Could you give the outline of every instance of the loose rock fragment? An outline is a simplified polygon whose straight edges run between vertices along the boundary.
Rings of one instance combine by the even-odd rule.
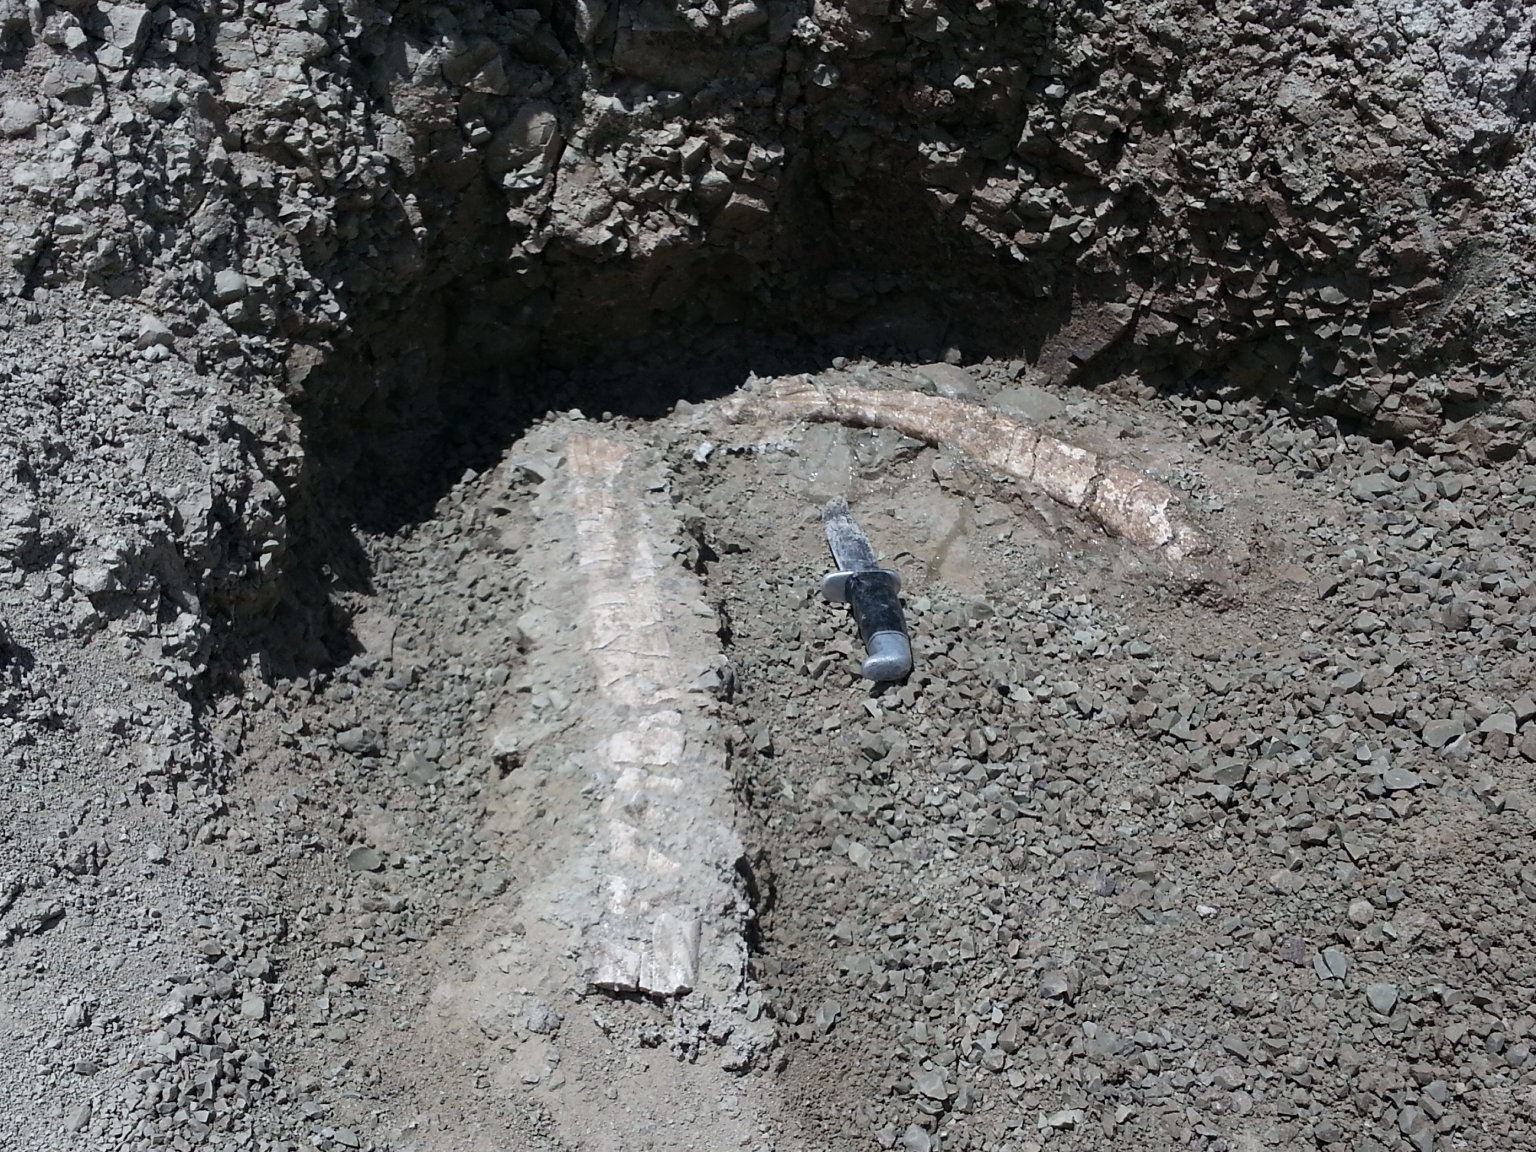
[[[70,1133],[77,1133],[83,1131],[90,1123],[93,1113],[93,1106],[91,1101],[87,1100],[72,1106],[65,1118],[64,1125],[65,1130]]]
[[[214,303],[221,306],[238,300],[246,295],[248,288],[247,278],[235,269],[222,269],[215,273],[212,290],[212,299]]]
[[[916,1091],[923,1096],[936,1101],[944,1101],[950,1098],[952,1091],[946,1082],[944,1074],[940,1069],[924,1069],[916,1075],[914,1083]]]
[[[1056,1000],[1070,1000],[1075,992],[1076,982],[1068,973],[1060,970],[1052,970],[1044,975],[1039,986],[1039,994],[1042,998]]]
[[[1342,980],[1346,978],[1349,968],[1349,958],[1347,954],[1336,948],[1326,948],[1314,958],[1313,966],[1320,980]]]
[[[16,99],[6,99],[0,107],[0,133],[8,137],[16,137],[31,131],[43,118],[42,108],[35,101]]]
[[[1463,731],[1461,723],[1455,720],[1433,720],[1426,724],[1422,733],[1424,742],[1432,748],[1439,749],[1444,747],[1462,735]]]
[[[975,379],[966,371],[958,366],[942,362],[919,366],[914,372],[938,396],[954,400],[979,402],[980,396]]]
[[[174,344],[175,336],[169,326],[157,316],[146,314],[140,318],[138,333],[134,347],[143,350],[158,346],[168,347]]]
[[[382,854],[372,847],[364,846],[358,846],[347,853],[346,862],[349,869],[355,872],[376,872],[382,869],[384,861]]]
[[[1359,927],[1363,927],[1371,923],[1375,918],[1375,908],[1369,900],[1360,898],[1351,902],[1347,913],[1349,921]]]
[[[563,1022],[563,1017],[548,1003],[536,1000],[530,1007],[525,1023],[529,1031],[538,1035],[550,1035],[558,1031]]]
[[[836,1023],[841,1012],[841,1005],[836,1000],[824,1001],[818,1008],[815,1019],[818,1031],[824,1034],[830,1032]]]
[[[1398,1000],[1398,991],[1396,985],[1389,983],[1372,983],[1366,987],[1366,997],[1373,1010],[1382,1015],[1390,1015]]]
[[[342,730],[336,737],[337,748],[354,756],[367,756],[377,754],[380,750],[380,739],[377,733],[370,728],[359,726]]]

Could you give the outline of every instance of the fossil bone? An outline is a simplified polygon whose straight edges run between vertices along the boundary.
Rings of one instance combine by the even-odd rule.
[[[723,402],[721,412],[733,424],[750,420],[837,422],[853,426],[890,428],[927,444],[957,450],[1070,508],[1083,512],[1109,533],[1144,548],[1159,551],[1175,565],[1211,551],[1209,539],[1179,514],[1177,494],[1167,485],[1141,472],[1043,433],[1025,421],[967,401],[910,392],[819,383],[800,375],[766,381]]]

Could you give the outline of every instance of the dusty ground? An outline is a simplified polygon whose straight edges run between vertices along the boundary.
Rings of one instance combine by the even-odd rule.
[[[1536,1146],[1530,773],[1536,757],[1533,661],[1532,10],[1520,2],[1294,4],[534,0],[520,7],[317,0],[208,6],[0,1],[0,785],[0,1147],[17,1149],[944,1148],[1116,1147],[1509,1149]],[[1175,567],[965,457],[881,430],[725,420],[714,400],[755,373],[968,396],[1168,482],[1215,547],[1204,570]],[[700,986],[678,999],[593,991],[589,945],[647,914],[604,901],[616,874],[661,877],[687,844],[708,845],[676,892],[708,893]],[[852,622],[813,593],[828,563],[815,509],[840,493],[902,576],[918,665],[908,682],[877,691],[857,677]],[[602,604],[637,608],[643,675],[618,676],[593,638]],[[665,784],[631,735],[670,731],[703,785],[663,796]],[[596,537],[580,462],[615,458]],[[594,539],[636,561],[592,565]]]
[[[362,650],[332,673],[255,689],[209,722],[242,771],[227,781],[120,793],[70,808],[49,879],[20,875],[6,918],[7,1008],[38,1056],[16,1146],[45,1146],[71,1127],[100,1145],[150,1136],[378,1148],[565,1147],[1097,1147],[1127,1139],[1151,1145],[1523,1148],[1533,1141],[1527,907],[1534,896],[1529,546],[1536,473],[1391,450],[1218,397],[1172,401],[1020,388],[984,368],[979,389],[1055,432],[1173,481],[1230,566],[1200,587],[1042,498],[889,432],[713,423],[696,408],[653,424],[554,418],[492,470],[464,477],[421,525],[365,545],[375,588],[342,601]],[[590,993],[570,952],[539,934],[547,877],[586,849],[591,791],[559,782],[593,700],[571,650],[540,643],[529,609],[568,565],[534,512],[571,436],[623,443],[650,461],[677,530],[653,543],[715,607],[733,689],[719,710],[759,914],[748,977],[736,996],[655,1002]],[[857,675],[851,622],[812,593],[827,562],[815,509],[844,490],[887,559],[903,572],[918,666],[908,683],[875,691]],[[915,371],[859,365],[832,377],[892,388],[923,384]],[[496,744],[509,723],[544,724],[545,739],[512,760]],[[144,905],[125,908],[111,878],[126,871]],[[61,974],[109,973],[58,999]],[[189,838],[178,799],[207,822]]]

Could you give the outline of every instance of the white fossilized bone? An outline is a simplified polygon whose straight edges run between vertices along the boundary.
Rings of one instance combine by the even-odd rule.
[[[603,899],[597,918],[582,934],[582,959],[592,986],[673,996],[704,986],[713,992],[730,991],[735,984],[707,974],[701,948],[708,941],[716,958],[743,950],[732,866],[742,852],[731,826],[730,785],[717,733],[698,693],[690,689],[709,617],[688,574],[672,573],[688,596],[662,586],[674,566],[651,543],[670,534],[653,522],[631,448],[618,441],[578,435],[567,441],[564,485],[550,495],[550,512],[575,528],[580,628],[597,693],[588,703],[593,726],[608,732],[594,761],[594,791],[602,797],[593,859],[602,876]]]
[[[802,421],[835,422],[858,427],[889,428],[933,446],[955,450],[1068,507],[1086,514],[1108,533],[1161,554],[1175,565],[1210,552],[1210,540],[1182,516],[1177,495],[1169,486],[1141,472],[1045,434],[1027,422],[971,402],[920,393],[821,383],[801,375],[766,381],[723,402],[720,411],[730,422],[761,421],[769,422]]]

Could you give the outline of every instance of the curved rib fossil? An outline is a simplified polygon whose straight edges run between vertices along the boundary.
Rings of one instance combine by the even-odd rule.
[[[1179,514],[1177,494],[1167,485],[1143,473],[1042,433],[1026,422],[970,402],[919,393],[821,383],[800,375],[762,382],[722,402],[720,413],[733,424],[750,420],[836,422],[858,427],[889,428],[928,444],[959,451],[1070,508],[1086,513],[1108,533],[1144,548],[1159,551],[1176,565],[1211,552],[1211,541]]]

